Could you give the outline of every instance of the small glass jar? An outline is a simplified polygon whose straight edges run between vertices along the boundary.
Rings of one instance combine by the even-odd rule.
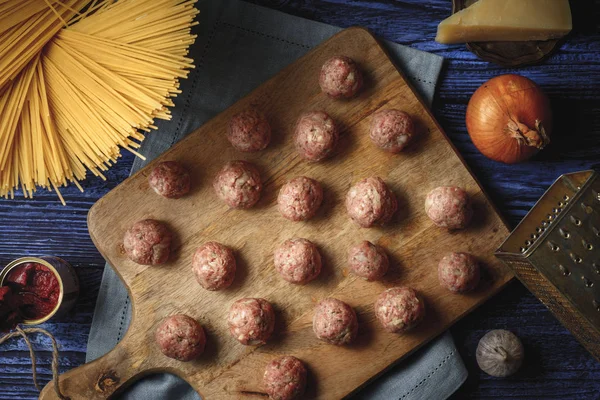
[[[45,267],[52,272],[58,281],[59,291],[57,302],[53,309],[41,318],[33,319],[27,319],[23,321],[23,325],[35,325],[43,323],[55,316],[60,316],[66,314],[74,305],[77,299],[79,292],[79,281],[72,266],[62,259],[57,257],[49,256],[42,256],[40,257],[24,257],[13,261],[0,271],[0,286],[5,286],[5,282],[10,272],[19,266],[30,263],[39,264]]]

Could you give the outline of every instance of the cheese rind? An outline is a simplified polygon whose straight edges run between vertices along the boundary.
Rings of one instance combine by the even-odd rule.
[[[572,28],[572,20],[569,0],[479,0],[479,1],[447,18],[439,24],[436,38],[437,42],[447,44],[469,42],[496,41],[516,41],[547,40],[562,37],[569,33]]]

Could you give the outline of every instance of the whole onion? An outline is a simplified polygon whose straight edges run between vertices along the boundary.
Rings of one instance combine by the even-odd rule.
[[[526,160],[543,148],[550,142],[549,138],[552,128],[552,119],[550,102],[539,86],[529,79],[515,74],[507,74],[490,79],[475,91],[468,104],[466,115],[466,123],[467,129],[474,144],[480,152],[490,159],[510,164]]]

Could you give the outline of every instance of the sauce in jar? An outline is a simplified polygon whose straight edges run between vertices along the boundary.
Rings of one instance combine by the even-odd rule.
[[[36,320],[44,317],[54,310],[58,303],[58,299],[60,292],[59,282],[55,274],[47,267],[38,263],[28,263],[19,265],[11,270],[4,281],[4,284],[12,289],[13,293],[18,299],[18,305],[22,316],[26,319]]]
[[[0,273],[0,331],[8,331],[14,328],[18,323],[33,324],[42,323],[60,311],[65,311],[73,305],[78,293],[79,287],[77,278],[72,269],[64,260],[56,257],[44,257],[38,258],[28,257],[13,261]]]

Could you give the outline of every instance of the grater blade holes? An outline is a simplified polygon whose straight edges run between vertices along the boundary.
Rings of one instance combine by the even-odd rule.
[[[571,259],[576,263],[582,263],[582,258],[574,253],[571,252],[570,255]]]
[[[581,207],[587,214],[591,214],[593,212],[593,208],[587,204],[583,202],[581,203]]]
[[[595,285],[594,284],[591,280],[584,276],[581,277],[584,283],[587,288],[591,288]]]
[[[553,242],[548,242],[548,245],[551,250],[555,252],[558,252],[560,249],[560,247],[556,244]]]
[[[566,230],[560,227],[559,232],[563,238],[568,239],[571,237],[570,233]]]
[[[582,221],[578,218],[575,216],[570,216],[570,219],[573,224],[577,226],[581,226],[582,225]]]
[[[571,275],[571,272],[565,267],[562,264],[558,266],[559,271],[561,272],[563,276],[567,277]]]

